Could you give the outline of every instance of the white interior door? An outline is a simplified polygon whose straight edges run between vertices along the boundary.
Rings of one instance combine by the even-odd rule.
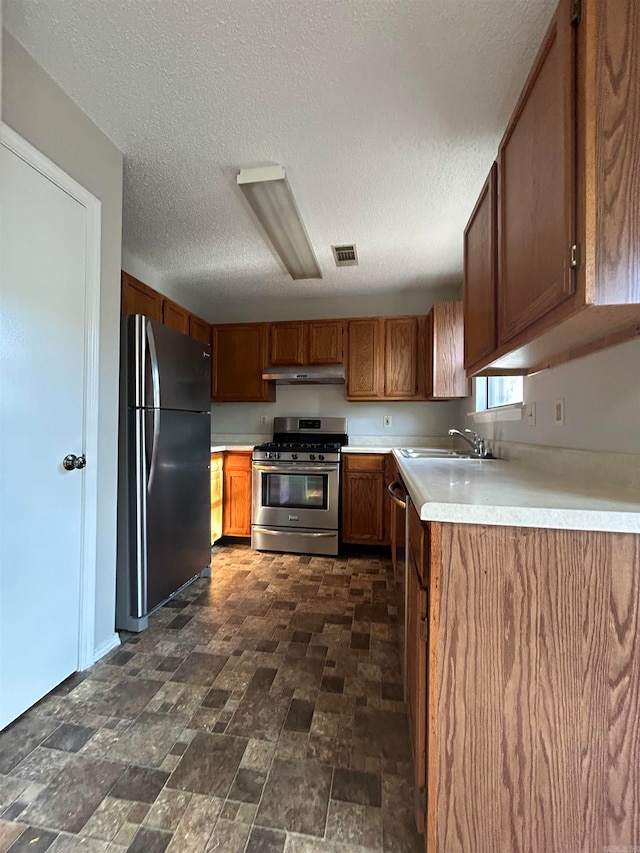
[[[0,624],[0,729],[79,668],[81,570],[83,554],[83,494],[86,470],[65,470],[62,463],[67,454],[82,455],[84,450],[87,237],[88,209],[9,148],[0,145]]]

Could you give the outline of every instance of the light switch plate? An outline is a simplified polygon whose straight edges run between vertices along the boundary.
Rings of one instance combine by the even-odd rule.
[[[555,402],[554,413],[554,421],[555,425],[560,426],[565,426],[565,417],[564,398],[557,398]]]
[[[536,402],[529,402],[526,407],[526,418],[528,426],[535,426],[536,422]]]
[[[386,414],[383,418],[383,427],[386,428],[390,428],[392,425],[392,416]]]

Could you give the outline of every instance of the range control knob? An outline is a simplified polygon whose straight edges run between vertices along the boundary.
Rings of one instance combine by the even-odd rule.
[[[297,453],[293,453],[291,456],[292,461],[293,460],[297,460],[298,459],[298,455]]]
[[[318,456],[318,460],[320,461],[324,461],[325,458],[323,454],[319,454]]]
[[[316,457],[315,454],[311,454],[310,453],[309,458],[311,461],[315,461]]]

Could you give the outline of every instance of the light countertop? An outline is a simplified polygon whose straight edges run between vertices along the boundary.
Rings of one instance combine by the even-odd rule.
[[[395,449],[394,454],[410,496],[422,520],[461,523],[640,533],[640,494],[630,488],[588,484],[546,469],[539,470],[516,461],[461,459],[406,459]]]

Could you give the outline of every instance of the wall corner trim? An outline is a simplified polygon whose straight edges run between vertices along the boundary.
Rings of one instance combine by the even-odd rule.
[[[111,636],[94,648],[93,655],[93,663],[95,663],[115,648],[121,644],[120,637],[115,631]]]

